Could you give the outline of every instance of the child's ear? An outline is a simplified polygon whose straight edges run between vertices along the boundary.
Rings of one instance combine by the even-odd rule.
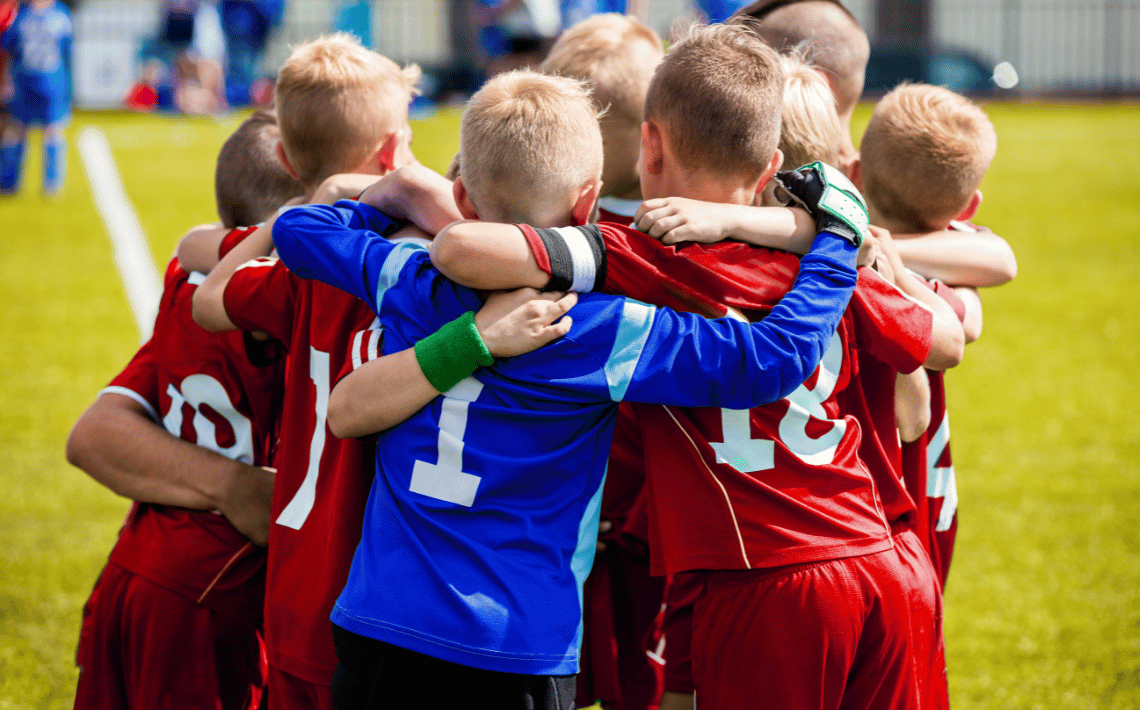
[[[453,196],[460,213],[465,219],[474,220],[480,219],[478,213],[472,202],[460,177],[456,177],[453,183]]]
[[[647,172],[653,175],[660,175],[663,171],[663,159],[664,149],[662,132],[657,125],[649,121],[641,123],[641,166]]]
[[[390,172],[396,169],[396,153],[398,149],[400,140],[400,131],[394,131],[386,137],[377,154],[377,163],[381,176]]]
[[[299,179],[297,171],[292,166],[284,149],[281,141],[278,141],[276,145],[276,153],[279,160],[287,172],[295,179]]]
[[[983,196],[980,190],[975,191],[966,207],[960,213],[954,217],[954,221],[968,222],[974,217],[982,202]]]
[[[594,209],[602,184],[600,180],[593,180],[582,188],[575,203],[571,214],[572,226],[581,226],[589,223],[594,213]]]
[[[784,158],[781,150],[776,149],[772,157],[768,166],[761,175],[755,190],[755,194],[760,194],[783,164]]]
[[[861,167],[861,159],[857,157],[849,164],[847,177],[848,177],[858,190],[862,191],[863,187]]]

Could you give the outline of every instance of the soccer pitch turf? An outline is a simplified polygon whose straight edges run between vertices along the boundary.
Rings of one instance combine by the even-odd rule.
[[[1140,419],[1136,415],[1140,306],[1133,280],[1140,272],[1140,107],[1093,105],[992,105],[987,108],[998,130],[1000,151],[982,187],[987,197],[976,219],[1008,239],[1018,254],[1020,274],[1011,285],[984,293],[986,325],[982,339],[968,348],[965,362],[947,377],[960,501],[960,533],[946,597],[946,633],[952,702],[967,708],[1140,708]],[[105,133],[160,270],[181,234],[193,225],[214,220],[212,166],[220,144],[239,121],[80,113],[72,124],[68,185],[55,201],[39,197],[38,142],[30,146],[22,194],[0,201],[0,359],[5,369],[0,397],[0,708],[70,708],[76,679],[74,656],[82,606],[110,548],[128,504],[65,463],[64,442],[71,424],[138,346],[139,338],[128,309],[107,236],[73,145],[80,128],[97,125]],[[432,168],[443,171],[457,147],[458,112],[444,112],[414,125],[416,155]],[[870,113],[865,106],[856,117],[861,128]]]

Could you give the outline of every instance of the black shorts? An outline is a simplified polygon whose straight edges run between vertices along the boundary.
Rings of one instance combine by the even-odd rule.
[[[357,710],[422,708],[427,709],[485,708],[489,710],[571,710],[575,707],[576,675],[554,676],[515,674],[478,669],[428,656],[348,631],[334,624],[333,635],[338,661],[332,688],[333,710]]]

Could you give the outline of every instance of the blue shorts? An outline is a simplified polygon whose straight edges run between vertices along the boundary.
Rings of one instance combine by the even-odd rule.
[[[7,109],[11,116],[25,125],[33,125],[37,124],[47,126],[68,121],[71,113],[70,101],[64,96],[44,96],[32,93],[25,93],[21,96],[19,92],[9,103]]]

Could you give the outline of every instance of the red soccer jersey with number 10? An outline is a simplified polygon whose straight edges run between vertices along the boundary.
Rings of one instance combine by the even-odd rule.
[[[365,506],[373,476],[372,447],[356,439],[338,440],[325,425],[329,391],[346,363],[360,364],[379,355],[379,327],[375,316],[366,303],[322,283],[297,277],[276,259],[260,258],[241,266],[232,276],[224,292],[225,309],[233,322],[242,329],[263,331],[284,342],[289,350],[271,517],[265,610],[265,642],[271,664],[308,682],[330,686],[336,665],[329,614],[345,583],[355,549],[360,540]]]
[[[835,395],[848,384],[854,349],[868,352],[899,370],[913,371],[925,359],[931,344],[931,313],[871,271],[863,268],[850,305],[816,372],[790,397],[752,410],[700,409],[637,405],[651,494],[651,557],[655,574],[704,569],[746,569],[804,563],[870,553],[890,548],[890,531],[869,472],[858,457],[859,425],[852,417],[840,416]],[[607,247],[607,289],[659,305],[709,314],[723,313],[725,304],[756,318],[767,312],[791,287],[799,266],[794,255],[732,243],[667,247],[632,229],[603,224]]]
[[[172,435],[248,464],[270,465],[284,361],[277,342],[259,342],[240,333],[210,334],[192,320],[192,295],[203,276],[183,271],[175,258],[167,268],[163,293],[152,338],[105,391],[126,395],[143,404]],[[208,608],[223,608],[260,618],[264,585],[264,549],[255,546],[219,514],[136,502],[129,514],[109,559],[125,569]],[[222,245],[223,254],[251,233],[254,228],[231,230]]]

